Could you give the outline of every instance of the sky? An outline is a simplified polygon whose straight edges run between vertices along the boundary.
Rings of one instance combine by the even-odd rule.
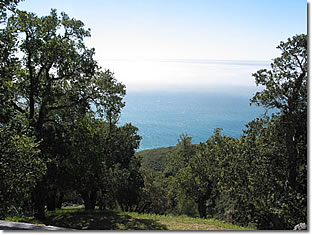
[[[196,89],[211,85],[220,86],[225,84],[241,86],[250,84],[251,73],[263,67],[264,62],[268,63],[280,54],[276,47],[280,42],[297,34],[307,33],[307,2],[303,0],[87,0],[55,0],[51,1],[33,0],[26,0],[19,4],[19,9],[35,12],[39,16],[48,15],[51,8],[57,9],[59,13],[65,11],[69,16],[83,21],[86,27],[91,29],[91,37],[86,40],[87,46],[95,48],[96,58],[102,67],[110,69],[114,72],[117,79],[125,83],[130,90],[152,89],[164,87],[192,87]],[[213,63],[217,60],[236,61],[260,61],[252,65],[247,63],[233,66],[227,64]],[[201,64],[197,61],[206,61]]]

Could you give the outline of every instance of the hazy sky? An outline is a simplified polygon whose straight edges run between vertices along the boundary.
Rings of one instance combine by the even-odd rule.
[[[221,67],[215,68],[198,64],[182,63],[147,62],[146,58],[159,60],[168,59],[174,60],[189,59],[229,60],[254,60],[269,61],[279,55],[279,51],[275,49],[279,42],[294,35],[307,32],[307,2],[303,0],[55,0],[51,1],[35,0],[26,0],[19,4],[19,8],[34,12],[40,16],[49,14],[51,8],[56,8],[60,14],[63,10],[71,17],[82,20],[87,28],[91,28],[92,37],[86,40],[87,46],[96,48],[96,58],[103,67],[112,69],[118,78],[134,89],[137,84],[156,85],[161,86],[160,82],[164,85],[176,84],[176,82],[186,85],[198,77],[202,84],[219,83],[228,83],[220,78],[221,72],[225,76],[232,73],[237,74],[237,78],[233,78],[239,85],[247,82],[238,76],[247,72],[245,67],[232,67],[233,72],[220,71]],[[158,77],[162,78],[157,82]]]

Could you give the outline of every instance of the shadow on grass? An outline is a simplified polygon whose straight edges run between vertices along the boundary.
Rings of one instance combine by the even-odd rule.
[[[67,211],[64,209],[56,212],[52,212],[48,213],[47,218],[41,221],[47,225],[51,225],[61,227],[83,230],[85,229],[90,230],[167,230],[166,226],[161,224],[154,220],[133,218],[133,217],[126,215],[122,215],[117,212],[107,210],[103,211],[98,210],[92,211],[86,211],[82,209],[77,211]]]

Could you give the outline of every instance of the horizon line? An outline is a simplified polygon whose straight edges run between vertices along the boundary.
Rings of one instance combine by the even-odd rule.
[[[126,58],[110,58],[106,59],[100,59],[97,61],[111,61],[118,62],[116,61],[125,62],[137,62],[141,61],[148,62],[154,62],[175,63],[180,63],[201,64],[219,64],[238,65],[245,65],[249,66],[256,65],[269,65],[273,62],[272,61],[266,60],[251,60],[231,59],[232,60],[226,59],[166,59],[146,58],[132,58],[134,59]]]

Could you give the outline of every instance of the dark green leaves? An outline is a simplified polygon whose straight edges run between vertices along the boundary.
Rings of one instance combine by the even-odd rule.
[[[282,51],[281,56],[275,59],[271,66],[271,70],[262,69],[253,74],[256,84],[266,87],[261,92],[257,92],[255,96],[251,99],[251,103],[255,103],[269,109],[276,108],[285,113],[293,112],[296,109],[302,109],[306,106],[307,98],[307,35],[298,35],[291,38],[289,38],[287,42],[281,42],[277,48]]]

